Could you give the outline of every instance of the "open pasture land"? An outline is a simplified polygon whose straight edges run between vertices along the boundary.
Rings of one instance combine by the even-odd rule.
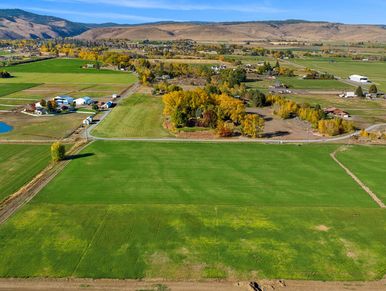
[[[52,59],[41,61],[7,67],[7,69],[15,78],[0,80],[0,83],[49,83],[60,84],[64,83],[77,84],[129,84],[135,82],[136,78],[133,74],[127,72],[123,72],[104,69],[99,70],[95,69],[83,69],[82,65],[86,64],[91,62],[77,59]]]
[[[163,128],[162,105],[162,101],[161,97],[154,97],[150,95],[142,94],[135,94],[122,102],[112,112],[108,117],[101,122],[92,133],[96,136],[101,137],[150,137],[154,138],[159,137],[167,137],[171,135]]]
[[[70,73],[32,73],[18,72],[13,74],[14,78],[9,79],[5,80],[0,78],[0,83],[42,83],[65,84],[128,84],[135,82],[136,78],[133,74],[126,73],[118,74],[106,74],[76,73],[78,74]]]
[[[0,97],[4,96],[20,91],[32,88],[37,86],[40,84],[30,83],[11,83],[9,84],[5,83],[1,83],[0,86]]]
[[[53,140],[62,138],[69,135],[82,124],[82,119],[83,121],[86,115],[76,113],[53,116],[34,117],[20,113],[4,113],[0,113],[0,121],[7,123],[13,127],[12,131],[0,135],[0,139],[7,140]]]
[[[356,90],[352,85],[341,82],[337,80],[306,80],[299,77],[279,77],[279,81],[287,86],[291,89],[298,90],[314,90],[327,92],[336,92],[336,91],[340,92],[350,90]],[[267,91],[269,87],[275,84],[275,80],[262,79],[264,80],[250,82],[246,82],[245,85],[249,88],[254,88],[259,89],[263,91]]]
[[[316,70],[328,72],[340,77],[346,79],[351,75],[356,74],[368,76],[371,81],[377,85],[380,90],[386,91],[386,62],[371,62],[355,61],[350,59],[340,58],[308,58],[306,59],[297,59],[291,60],[291,62]]]
[[[328,91],[331,90],[342,90],[340,91],[347,90],[356,90],[354,89],[356,88],[351,85],[343,83],[337,80],[306,80],[299,77],[280,77],[279,80],[283,83],[291,88],[296,89],[316,89]]]
[[[48,59],[50,60],[45,60],[33,62],[7,67],[6,70],[12,73],[19,72],[42,73],[79,73],[86,74],[84,73],[97,74],[124,74],[123,72],[117,71],[101,69],[100,70],[91,68],[87,69],[81,68],[87,64],[95,64],[95,61],[90,61],[78,59]]]
[[[48,145],[24,145],[0,144],[0,201],[15,192],[21,187],[28,182],[48,164],[50,154]]]
[[[386,160],[386,147],[377,147],[363,146],[361,147],[351,147],[338,153],[338,159],[342,162],[373,191],[386,204],[386,182],[385,178],[386,166],[385,164]]]
[[[280,278],[330,280],[374,280],[383,277],[386,261],[384,255],[386,248],[383,236],[386,215],[350,177],[330,158],[329,153],[337,148],[333,145],[304,146],[286,145],[188,143],[103,142],[98,140],[84,150],[85,157],[74,160],[25,207],[0,227],[0,275],[6,277],[36,277],[139,278],[162,278],[172,280],[228,279],[233,280],[250,280],[254,278]]]

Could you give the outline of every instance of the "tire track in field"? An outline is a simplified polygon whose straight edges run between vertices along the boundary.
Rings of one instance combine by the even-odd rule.
[[[368,187],[352,172],[341,162],[337,159],[336,154],[344,148],[340,147],[332,153],[330,155],[333,160],[343,169],[344,169],[347,174],[366,192],[375,203],[377,203],[380,208],[386,208],[386,206],[369,187]]]
[[[96,239],[97,235],[100,231],[104,225],[109,215],[110,210],[110,206],[108,206],[106,210],[102,220],[97,228],[94,233],[91,239],[84,249],[81,255],[77,264],[76,264],[74,269],[71,275],[73,278],[86,255],[90,247]]]

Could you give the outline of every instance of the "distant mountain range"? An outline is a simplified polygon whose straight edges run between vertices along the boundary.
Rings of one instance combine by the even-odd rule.
[[[124,25],[113,23],[93,24],[77,23],[56,17],[39,15],[18,9],[0,9],[0,39],[45,39],[63,37],[74,37],[84,39],[100,39],[165,40],[188,39],[199,41],[240,41],[271,40],[275,41],[286,40],[313,41],[375,41],[386,42],[386,25],[350,25],[338,23],[320,22],[314,22],[299,20],[242,22],[224,22],[220,23],[202,22],[162,22],[146,24]]]

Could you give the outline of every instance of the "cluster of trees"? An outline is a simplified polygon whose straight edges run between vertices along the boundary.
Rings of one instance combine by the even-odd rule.
[[[364,129],[363,128],[360,132],[359,136],[366,139],[377,140],[383,139],[386,140],[386,131],[382,132],[383,131],[375,131],[369,132]]]
[[[319,121],[318,124],[318,131],[322,134],[326,134],[332,136],[351,132],[356,129],[355,128],[352,122],[338,118],[333,118],[335,119],[324,119]]]
[[[248,53],[248,51],[251,56],[271,56],[277,59],[292,58],[294,58],[294,55],[292,51],[290,50],[270,50],[265,48],[259,47],[250,49],[246,48],[242,48],[245,53]]]
[[[250,115],[245,112],[245,107],[243,102],[226,94],[211,94],[203,89],[197,89],[192,91],[177,91],[169,93],[163,96],[164,110],[163,114],[169,118],[174,128],[192,127],[195,126],[212,128],[216,128],[218,135],[223,136],[231,136],[241,129],[241,134],[255,138],[264,126],[264,119],[256,115]]]
[[[0,78],[12,78],[12,75],[8,72],[3,70],[3,71],[0,72]]]
[[[294,71],[291,69],[284,67],[281,66],[278,60],[274,66],[272,66],[270,62],[264,62],[262,66],[258,67],[257,72],[260,74],[267,74],[273,76],[284,76],[291,77],[295,76]]]
[[[182,91],[182,88],[179,86],[174,84],[170,84],[166,81],[163,81],[159,83],[154,85],[153,88],[152,94],[154,95],[161,94],[165,94],[176,91]]]
[[[328,119],[326,114],[319,105],[313,107],[308,104],[302,104],[300,105],[293,101],[285,98],[281,96],[273,95],[269,95],[267,98],[267,103],[276,106],[274,113],[284,119],[287,119],[297,117],[303,120],[310,122],[312,126],[316,129],[322,134],[327,134],[333,136],[353,131],[355,128],[353,122],[351,121],[344,120],[340,118]]]
[[[335,78],[336,77],[332,74],[326,73],[320,73],[314,70],[307,68],[306,71],[306,77],[305,75],[304,79],[323,80],[334,80]]]

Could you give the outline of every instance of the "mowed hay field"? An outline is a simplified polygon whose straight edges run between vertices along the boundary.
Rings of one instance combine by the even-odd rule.
[[[24,145],[0,144],[0,201],[17,191],[21,187],[28,182],[48,164],[50,154],[48,145]]]
[[[385,211],[379,208],[367,195],[328,155],[337,147],[333,145],[310,145],[306,146],[280,145],[193,143],[108,142],[98,141],[93,143],[82,152],[86,157],[73,160],[35,199],[0,227],[0,275],[6,277],[72,277],[111,278],[161,278],[173,280],[225,279],[278,278],[333,280],[373,280],[383,277],[386,263],[384,232]]]
[[[92,133],[94,135],[100,137],[150,137],[167,137],[171,135],[163,128],[162,105],[162,101],[161,97],[154,97],[150,95],[142,94],[135,94],[119,104],[106,119],[104,119],[101,123]]]

